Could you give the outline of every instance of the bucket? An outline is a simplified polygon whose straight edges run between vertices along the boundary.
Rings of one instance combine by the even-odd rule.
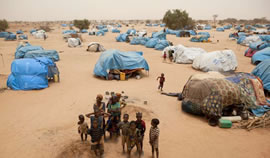
[[[59,82],[59,76],[56,74],[54,74],[54,82]]]
[[[125,73],[120,72],[120,80],[123,81],[125,80]]]

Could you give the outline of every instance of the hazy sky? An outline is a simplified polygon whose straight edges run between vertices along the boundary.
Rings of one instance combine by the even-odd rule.
[[[12,21],[18,20],[25,21],[38,21],[61,20],[66,20],[83,19],[83,18],[96,20],[109,19],[161,19],[166,11],[169,9],[182,9],[187,11],[193,19],[212,19],[212,14],[217,14],[219,15],[218,19],[222,19],[232,17],[239,19],[252,19],[258,17],[266,17],[270,20],[270,0],[0,0],[0,19],[6,19]]]

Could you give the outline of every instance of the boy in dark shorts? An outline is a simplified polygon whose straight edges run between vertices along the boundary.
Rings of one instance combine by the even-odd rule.
[[[91,137],[91,150],[94,150],[96,156],[101,157],[103,155],[104,151],[103,133],[103,130],[102,129],[98,127],[98,123],[97,120],[94,120],[93,123],[93,128],[89,129],[88,132],[88,133]]]
[[[159,88],[162,92],[163,90],[163,88],[165,80],[164,73],[161,73],[161,76],[160,76],[156,79],[159,80],[159,84],[160,83],[158,87],[158,90]]]
[[[78,125],[79,125],[78,129],[78,133],[80,134],[82,142],[83,140],[84,142],[84,134],[85,136],[85,142],[87,139],[87,135],[88,125],[85,121],[85,119],[83,115],[79,115],[79,120]]]
[[[157,127],[159,123],[159,120],[157,119],[152,119],[151,124],[152,126],[149,133],[149,140],[150,138],[149,142],[152,148],[152,157],[154,158],[154,153],[156,150],[156,157],[158,158],[159,156],[159,151],[158,147],[159,141],[159,135],[160,131],[158,127]]]
[[[141,148],[140,143],[141,137],[140,132],[136,127],[136,123],[135,121],[131,121],[130,123],[130,127],[128,131],[128,157],[130,158],[131,152],[131,151],[136,144],[137,148],[137,149],[139,153],[139,158],[141,155]]]
[[[128,141],[128,132],[130,125],[129,120],[128,122],[129,116],[128,114],[124,114],[123,119],[125,120],[123,121],[118,123],[117,127],[118,126],[122,131],[121,134],[122,132],[122,140],[123,152],[125,152],[125,145],[127,145]]]
[[[141,151],[143,151],[143,143],[144,135],[146,128],[145,122],[142,120],[142,114],[143,113],[140,112],[136,113],[136,119],[137,117],[136,123],[136,127],[139,131],[141,136],[141,138],[139,142],[140,143]]]

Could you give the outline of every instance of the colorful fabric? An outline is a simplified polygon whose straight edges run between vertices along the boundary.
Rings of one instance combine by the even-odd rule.
[[[87,134],[88,126],[89,125],[85,122],[81,124],[79,124],[79,129],[78,127],[80,134]]]
[[[250,79],[251,82],[253,86],[255,93],[256,97],[256,101],[257,105],[270,105],[270,104],[267,103],[266,98],[264,92],[263,85],[260,79]]]

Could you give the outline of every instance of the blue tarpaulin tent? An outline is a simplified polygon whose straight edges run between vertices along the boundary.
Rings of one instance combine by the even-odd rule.
[[[136,34],[136,30],[134,29],[127,29],[129,30],[125,33],[135,35]]]
[[[202,35],[207,37],[210,38],[210,33],[208,32],[199,32],[198,35]]]
[[[5,40],[8,41],[12,41],[17,39],[17,38],[16,34],[10,33],[9,35],[5,37]]]
[[[119,42],[126,42],[128,35],[129,34],[123,33],[125,34],[120,34],[116,37],[116,41]]]
[[[155,38],[151,38],[150,40],[146,42],[145,46],[148,48],[155,48],[155,47],[159,41],[161,39]]]
[[[31,29],[33,30],[30,30],[31,35],[32,33],[38,31],[35,29]]]
[[[28,36],[24,34],[20,35],[19,34],[18,39],[24,40],[27,40],[28,38]]]
[[[15,34],[21,34],[25,33],[21,30],[19,30],[15,32],[17,33]]]
[[[36,50],[32,51],[29,51],[25,53],[24,58],[32,58],[45,57],[49,58],[54,61],[59,61],[59,55],[57,51],[55,50]]]
[[[262,80],[264,89],[270,92],[270,59],[268,59],[261,62],[261,63],[256,66],[256,67],[252,72],[252,74],[258,77]]]
[[[62,27],[67,27],[67,24],[61,24]]]
[[[108,27],[105,25],[99,25],[95,27],[99,30],[101,30]]]
[[[97,76],[103,77],[107,77],[108,75],[109,70],[116,70],[114,69],[121,70],[130,70],[143,68],[144,70],[149,71],[149,67],[147,61],[144,59],[143,54],[142,52],[122,52],[118,50],[109,50],[102,53],[101,54],[95,66],[94,70],[94,74]]]
[[[180,32],[178,31],[180,30],[172,30],[167,28],[166,31],[167,34],[175,35]]]
[[[266,47],[268,48],[265,48],[261,50],[256,52],[252,57],[252,63],[257,65],[259,63],[267,59],[270,59],[270,47]]]
[[[147,26],[152,27],[152,24],[148,23],[144,25]]]
[[[40,89],[47,88],[48,86],[48,66],[55,66],[54,62],[51,59],[42,57],[44,58],[39,58],[17,59],[12,62],[11,67],[11,73],[8,78],[7,82],[7,86],[12,89],[15,90],[27,90]]]
[[[4,38],[8,36],[10,33],[8,32],[0,32],[0,38]]]
[[[270,42],[270,35],[261,35],[259,36],[262,41]]]
[[[64,34],[76,34],[78,32],[75,30],[65,30],[61,33]]]
[[[144,45],[148,42],[146,41],[149,41],[150,38],[146,37],[135,37],[131,40],[130,44],[133,45]]]
[[[99,30],[96,34],[96,36],[104,36],[105,34],[106,33],[102,30]]]
[[[104,31],[102,32],[108,32],[108,28],[104,28],[100,30]]]
[[[88,33],[88,30],[87,29],[83,29],[82,28],[81,33]]]
[[[216,31],[223,32],[224,32],[224,28],[222,27],[220,27],[216,29]]]
[[[161,40],[166,40],[166,33],[162,32],[164,31],[161,31],[157,32],[153,32],[152,34],[152,38],[157,38]]]
[[[167,25],[165,24],[160,24],[160,27],[165,27]]]
[[[200,35],[196,37],[193,37],[189,40],[192,42],[204,42],[208,41],[209,38],[208,37],[203,35]]]
[[[112,29],[112,33],[120,33],[120,30],[116,29]]]
[[[24,58],[24,56],[27,52],[37,50],[42,50],[44,49],[40,46],[32,46],[32,45],[28,43],[25,45],[19,45],[16,49],[15,55],[15,59]]]
[[[159,40],[157,44],[155,45],[155,49],[158,50],[162,50],[167,47],[169,46],[169,41],[165,40]]]
[[[206,30],[211,30],[213,28],[209,25],[207,25],[203,28]]]

